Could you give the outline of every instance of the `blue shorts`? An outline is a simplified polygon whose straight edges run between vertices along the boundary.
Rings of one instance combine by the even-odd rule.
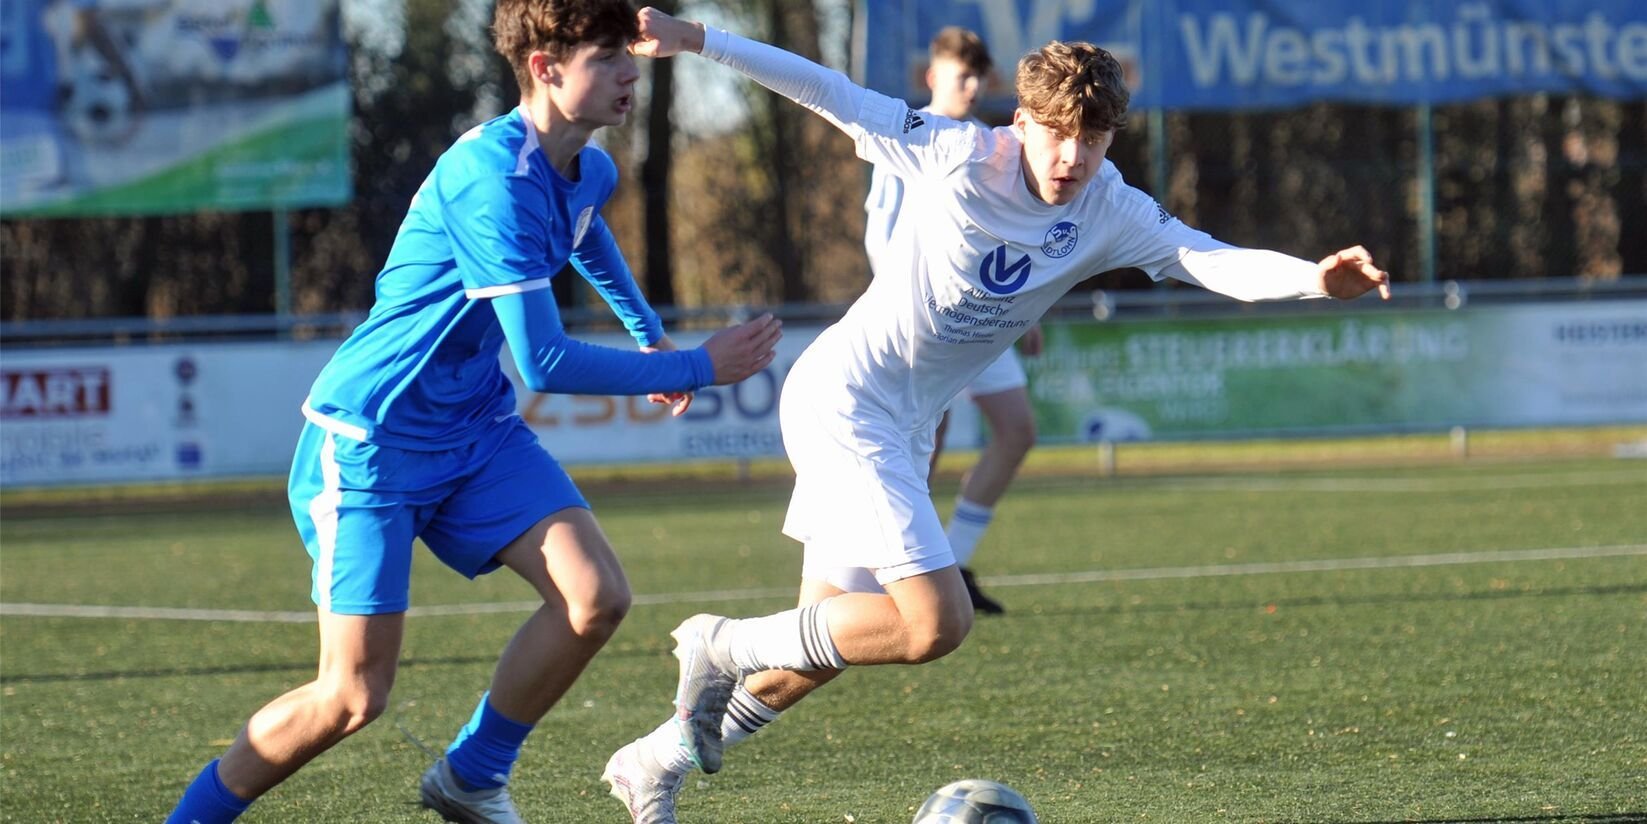
[[[564,470],[518,417],[494,425],[479,441],[446,451],[413,451],[356,441],[307,423],[295,452],[288,490],[294,521],[314,563],[312,598],[321,609],[337,614],[367,615],[401,612],[409,607],[409,583],[413,538],[420,538],[444,564],[470,578],[498,569],[496,554],[546,516],[568,508],[589,506]]]

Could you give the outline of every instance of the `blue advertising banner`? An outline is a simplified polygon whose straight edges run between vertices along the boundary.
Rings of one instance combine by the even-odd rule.
[[[1502,95],[1555,92],[1633,99],[1647,97],[1647,3],[1642,0],[1435,0],[992,0],[908,0],[882,3],[860,0],[858,80],[868,87],[920,103],[929,96],[923,80],[929,39],[944,25],[960,25],[979,32],[995,56],[1000,83],[991,89],[986,107],[1010,108],[1013,70],[1017,57],[1053,39],[1091,41],[1112,51],[1124,65],[1134,91],[1133,108],[1226,109],[1292,107],[1319,100],[1398,105],[1458,101]]]
[[[7,217],[190,212],[201,209],[259,209],[340,204],[351,197],[348,127],[351,108],[339,0],[0,0],[0,206]]]

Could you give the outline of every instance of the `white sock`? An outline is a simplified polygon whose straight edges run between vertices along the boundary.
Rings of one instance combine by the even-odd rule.
[[[739,684],[729,702],[728,707],[721,729],[723,745],[728,746],[741,742],[778,718],[781,712],[768,706],[761,701],[742,684]]]
[[[729,645],[734,663],[745,673],[776,669],[802,671],[825,669],[843,669],[846,665],[830,636],[826,613],[832,598],[814,604],[764,617],[729,620],[720,631],[729,633]]]
[[[645,753],[649,753],[660,769],[665,772],[677,775],[683,775],[691,769],[691,759],[681,739],[681,733],[672,717],[642,739],[640,749]]]
[[[740,683],[730,700],[722,727],[723,747],[741,742],[778,718],[782,711],[769,708]],[[641,752],[650,757],[663,772],[679,776],[684,775],[692,769],[692,762],[673,718],[664,722],[640,741]]]
[[[946,530],[947,535],[958,566],[966,566],[975,552],[992,519],[993,508],[972,502],[964,498],[959,498]]]

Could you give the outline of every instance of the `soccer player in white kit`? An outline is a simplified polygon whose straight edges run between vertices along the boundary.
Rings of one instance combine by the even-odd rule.
[[[996,507],[1036,439],[1035,421],[1027,390],[1027,377],[1015,349],[1029,356],[1039,355],[1043,337],[1038,324],[1030,326],[1014,347],[1009,347],[966,386],[964,393],[980,409],[988,423],[990,437],[977,463],[965,473],[946,533],[973,607],[979,613],[1000,614],[1005,607],[982,592],[968,564],[993,519]],[[942,28],[929,44],[929,66],[925,78],[933,97],[920,111],[985,126],[970,114],[994,63],[979,35],[958,25]],[[872,268],[879,267],[899,216],[906,209],[914,213],[923,207],[905,192],[904,180],[882,164],[874,167],[866,203],[865,245]],[[937,428],[930,472],[936,472],[950,415],[946,409]]]
[[[1375,289],[1388,298],[1388,278],[1358,246],[1313,263],[1275,252],[1235,248],[1180,223],[1145,194],[1126,185],[1104,155],[1124,120],[1128,96],[1115,58],[1091,44],[1054,42],[1024,57],[1017,69],[1018,108],[1012,126],[989,129],[914,110],[902,101],[860,88],[841,75],[791,53],[644,8],[635,53],[662,58],[689,51],[736,69],[820,114],[854,139],[860,156],[901,176],[924,208],[897,223],[884,266],[863,296],[804,352],[787,377],[779,411],[785,446],[798,477],[783,532],[805,544],[799,608],[738,621],[705,613],[687,619],[673,632],[680,668],[675,714],[656,730],[614,752],[602,777],[638,823],[675,822],[675,794],[690,767],[718,772],[724,745],[741,741],[850,665],[921,664],[954,651],[970,631],[974,613],[926,483],[934,426],[948,403],[1073,285],[1090,273],[1128,267],[1202,286],[1242,300],[1356,297]]]

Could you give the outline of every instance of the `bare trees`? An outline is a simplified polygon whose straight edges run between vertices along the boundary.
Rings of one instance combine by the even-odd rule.
[[[803,109],[725,74],[699,73],[688,88],[685,64],[659,61],[643,67],[643,112],[605,140],[625,178],[606,215],[654,303],[693,305],[849,300],[868,282],[861,240],[867,170],[843,135]],[[1546,96],[1449,105],[1435,109],[1437,244],[1442,278],[1580,276],[1603,278],[1647,271],[1647,102]],[[1307,254],[1363,237],[1400,279],[1417,276],[1414,120],[1409,110],[1319,103],[1301,110],[1246,113],[1173,113],[1166,116],[1168,191],[1156,195],[1185,220],[1233,242]],[[485,41],[486,1],[405,0],[402,25],[392,35],[352,33],[354,201],[343,208],[303,210],[292,215],[294,307],[300,313],[363,309],[409,200],[436,157],[462,129],[511,105],[516,94],[510,74]],[[266,212],[0,222],[0,315],[3,319],[272,312],[272,225]],[[793,0],[673,1],[686,14],[718,13],[720,22],[813,58],[839,53],[846,34],[827,3]],[[1110,153],[1130,182],[1147,187],[1151,179],[1146,117]],[[1112,272],[1099,280],[1108,287],[1144,284],[1140,276]]]

